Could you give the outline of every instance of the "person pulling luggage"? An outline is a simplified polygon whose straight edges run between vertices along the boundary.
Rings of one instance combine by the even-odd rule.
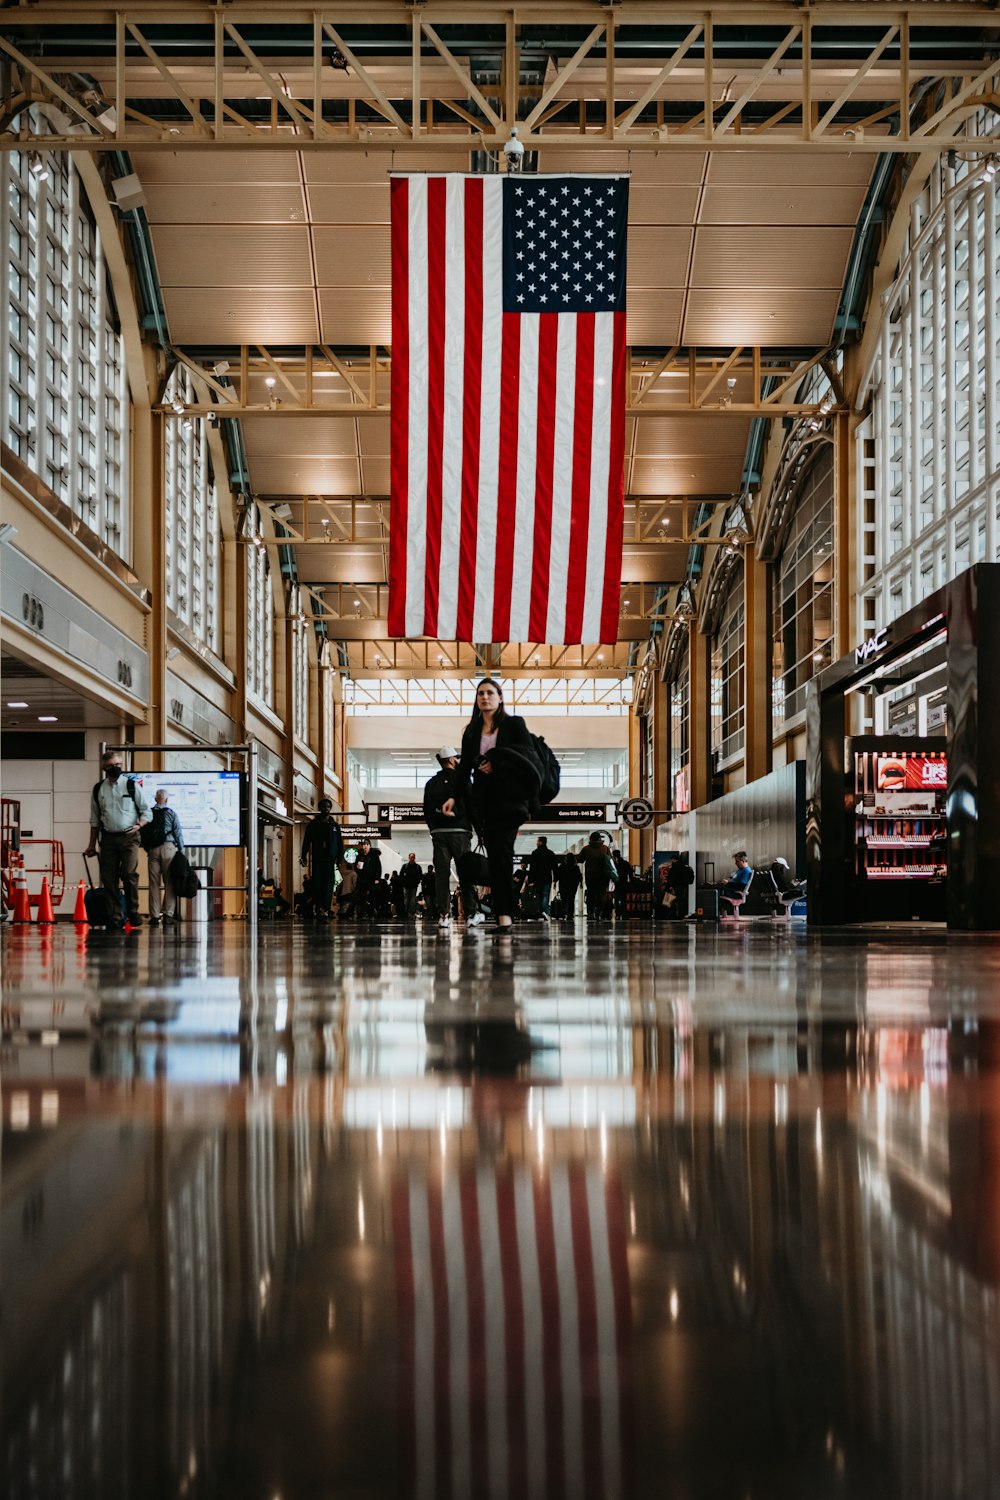
[[[152,812],[141,786],[133,777],[122,778],[123,766],[120,751],[108,751],[102,759],[102,780],[93,787],[90,808],[90,840],[83,858],[98,854],[101,885],[116,905],[120,888],[124,888],[128,926],[137,927],[143,922],[139,911],[138,874],[141,828],[152,820]]]

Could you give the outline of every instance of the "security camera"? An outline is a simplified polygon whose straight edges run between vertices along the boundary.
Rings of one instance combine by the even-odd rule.
[[[524,146],[517,136],[517,127],[512,127],[510,137],[503,147],[504,155],[506,159],[508,172],[515,172],[521,170],[525,150]]]

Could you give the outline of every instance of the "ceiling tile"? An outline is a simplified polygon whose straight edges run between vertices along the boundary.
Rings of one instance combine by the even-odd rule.
[[[637,183],[633,181],[629,191],[629,217],[630,235],[637,225],[688,225],[694,222],[701,189],[696,186],[654,186]]]
[[[627,306],[627,340],[632,345],[655,347],[679,343],[681,314],[683,305],[684,293],[682,289],[640,288],[630,291]]]
[[[321,290],[319,294],[323,341],[335,345],[354,345],[387,344],[391,341],[391,316],[389,292],[387,288],[355,288],[347,290]]]
[[[696,232],[692,285],[700,287],[723,286],[739,283],[761,286],[799,288],[841,288],[854,234],[852,228],[787,226],[781,228],[756,226],[702,226]]]
[[[631,492],[636,495],[665,495],[678,494],[716,495],[736,492],[739,488],[743,464],[743,455],[721,457],[702,453],[692,457],[674,457],[636,458],[633,464]]]
[[[251,344],[302,344],[315,342],[318,337],[313,289],[228,290],[223,298],[217,288],[191,288],[177,289],[165,286],[162,291],[171,342],[187,346]]]
[[[249,456],[250,483],[257,493],[267,496],[287,494],[312,495],[353,495],[360,492],[359,466],[355,459],[331,456],[320,452],[305,455],[299,454],[283,458],[267,455]]]
[[[277,417],[265,416],[246,416],[242,422],[245,442],[249,456],[302,456],[317,453],[354,458],[357,451],[357,422],[351,418],[297,417],[283,414]]]
[[[682,287],[686,281],[693,234],[693,230],[687,228],[633,227],[628,232],[628,283],[630,304],[632,290],[641,287]]]
[[[376,183],[360,183],[341,181],[332,184],[310,185],[308,189],[309,216],[312,222],[318,224],[390,224],[390,196],[388,180]]]
[[[153,242],[161,283],[165,286],[209,287],[243,289],[253,287],[311,287],[313,280],[307,228],[302,224],[293,226],[252,225],[237,228],[221,225],[203,226],[160,225],[153,228]]]
[[[796,151],[750,150],[717,152],[711,157],[708,179],[711,185],[766,186],[793,184],[866,187],[872,175],[875,158],[870,154],[822,153],[818,151]]]
[[[830,342],[840,294],[838,290],[798,290],[792,297],[783,288],[731,287],[691,290],[681,341],[686,345],[709,347],[750,346],[820,348]]]
[[[307,219],[302,190],[299,184],[275,185],[255,184],[252,194],[239,185],[227,184],[208,187],[200,184],[195,190],[188,184],[146,185],[147,217],[152,224],[232,225],[253,223],[266,224],[301,224]]]
[[[744,455],[750,426],[750,420],[730,415],[646,416],[637,421],[635,450],[636,460],[659,455],[682,459],[708,453],[716,457]]]
[[[701,213],[701,223],[761,224],[786,225],[804,224],[855,225],[866,191],[862,184],[854,187],[792,184],[741,184],[734,185],[707,186]]]
[[[354,226],[331,228],[316,227],[313,231],[316,261],[317,284],[322,288],[361,287],[376,287],[388,289],[391,283],[391,245],[388,227]]]
[[[300,180],[298,154],[292,150],[271,151],[261,147],[256,147],[247,152],[229,151],[193,151],[132,153],[132,167],[145,187],[155,183],[187,183],[199,185],[244,183],[253,184],[298,184]]]

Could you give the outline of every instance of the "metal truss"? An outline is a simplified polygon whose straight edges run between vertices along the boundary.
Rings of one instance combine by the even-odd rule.
[[[596,709],[625,717],[631,709],[625,674],[608,674],[601,668],[591,676],[541,677],[506,670],[495,665],[489,670],[510,680],[510,689],[504,693],[506,704],[514,711],[530,708],[539,711],[592,712]],[[367,712],[431,713],[445,709],[468,710],[472,696],[472,684],[481,671],[477,669],[467,677],[437,677],[407,676],[393,679],[389,673],[377,673],[349,679],[344,685],[344,700],[353,716]]]
[[[276,498],[256,497],[258,504],[275,523],[274,542],[294,545],[301,560],[305,548],[347,547],[361,543],[385,546],[389,544],[391,510],[389,496],[283,496]],[[644,544],[682,546],[704,544],[712,539],[713,522],[720,507],[725,509],[733,503],[734,496],[647,496],[629,495],[625,497],[624,545]],[[349,592],[350,584],[339,586]]]
[[[453,676],[472,678],[494,672],[509,678],[546,678],[553,674],[603,675],[620,678],[630,675],[631,642],[627,639],[615,645],[570,646],[494,644],[474,646],[434,641],[390,639],[347,643],[348,668],[352,676],[417,679]]]
[[[696,8],[633,0],[618,5],[529,0],[515,4],[412,4],[405,0],[370,0],[366,6],[222,3],[213,0],[153,0],[82,5],[68,0],[37,0],[2,11],[0,50],[7,63],[0,126],[16,120],[32,102],[56,106],[46,134],[37,137],[26,123],[0,145],[99,151],[220,149],[386,149],[404,155],[434,147],[496,150],[516,124],[528,152],[553,144],[645,151],[745,149],[749,135],[755,147],[877,153],[979,148],[969,123],[976,108],[993,101],[1000,67],[1000,18],[990,4],[956,0],[946,7],[910,0],[877,5],[821,3],[797,10],[777,0]]]
[[[381,346],[345,351],[318,345],[292,350],[246,345],[223,356],[173,348],[170,355],[189,368],[203,387],[204,400],[196,404],[162,403],[157,409],[168,417],[199,416],[214,420],[247,416],[386,417],[390,410],[391,353]],[[845,402],[839,375],[826,350],[797,359],[754,347],[709,351],[678,347],[665,350],[629,349],[627,415],[640,418],[647,415],[718,415],[721,409],[742,416],[825,416],[831,409],[830,401],[796,400],[798,389],[808,372],[818,365],[826,372],[838,406]]]
[[[507,653],[507,661],[524,668],[545,661],[549,670],[569,668],[574,653],[606,650],[602,647],[564,647],[539,644],[469,644],[425,639],[398,641],[389,638],[387,629],[388,583],[336,583],[320,585],[299,582],[300,604],[305,620],[326,625],[328,635],[341,641],[364,644],[373,663],[377,654],[394,663],[400,660],[398,654],[413,651],[412,665],[440,670],[459,669],[472,671],[498,664],[494,656],[499,649]],[[620,595],[619,638],[622,643],[647,640],[651,624],[667,618],[665,587],[647,583],[622,583]]]

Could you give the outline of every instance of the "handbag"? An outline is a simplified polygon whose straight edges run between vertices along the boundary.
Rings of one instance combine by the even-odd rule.
[[[675,892],[668,889],[664,891],[661,901],[661,906],[668,909],[676,903],[677,897]]]
[[[488,858],[484,853],[477,851],[466,851],[457,858],[456,867],[460,882],[469,885],[484,887],[490,887],[491,881]]]

